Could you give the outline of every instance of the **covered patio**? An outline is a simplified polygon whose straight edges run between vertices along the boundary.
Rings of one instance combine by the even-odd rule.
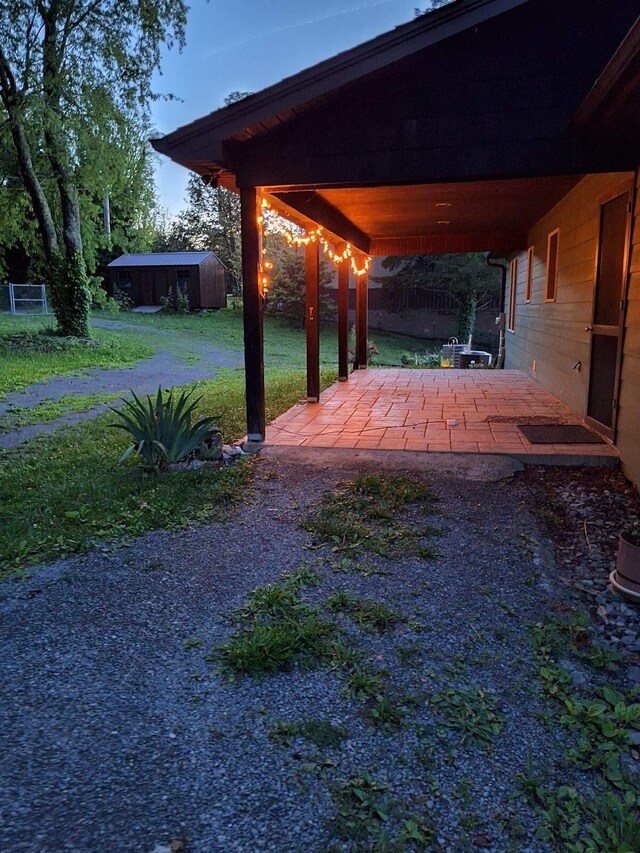
[[[518,430],[518,419],[549,418],[568,423],[581,422],[566,406],[523,373],[504,371],[382,371],[368,369],[367,277],[371,256],[488,252],[496,259],[505,261],[526,249],[529,230],[589,174],[634,169],[636,153],[623,143],[601,146],[599,133],[611,122],[593,101],[593,86],[637,18],[637,5],[625,0],[605,4],[591,0],[582,4],[579,29],[572,6],[543,0],[458,0],[152,141],[157,150],[201,175],[208,184],[239,193],[241,204],[244,330],[248,442],[310,446],[515,453],[529,458],[614,459],[617,451],[607,445],[530,445]],[[278,214],[288,222],[288,239],[305,251],[307,403],[286,413],[266,429],[262,312],[269,285],[269,262],[262,247],[266,217]],[[338,373],[342,383],[320,393],[319,271],[322,254],[338,268]],[[356,281],[355,352],[349,354],[347,301],[350,276]],[[636,113],[629,98],[619,100],[625,121]]]
[[[266,442],[271,445],[353,449],[372,449],[420,452],[450,452],[504,454],[537,464],[581,464],[614,465],[618,459],[615,448],[606,443],[582,444],[532,444],[518,428],[523,424],[583,424],[563,402],[517,370],[396,369],[370,369],[353,373],[348,384],[338,382],[321,393],[319,403],[301,402],[279,417],[267,429]]]

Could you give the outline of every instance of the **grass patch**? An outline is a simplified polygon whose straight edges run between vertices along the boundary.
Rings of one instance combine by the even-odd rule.
[[[83,424],[61,429],[53,435],[35,438],[17,449],[0,453],[0,573],[7,574],[26,565],[67,556],[93,548],[98,542],[139,535],[152,529],[177,527],[193,521],[208,520],[226,506],[243,498],[250,480],[251,465],[243,464],[224,469],[192,471],[153,478],[143,476],[131,466],[115,464],[129,439],[107,426],[115,420],[113,414],[106,414]],[[222,372],[217,380],[200,384],[198,391],[202,396],[198,413],[221,414],[220,423],[226,440],[242,437],[245,427],[244,373],[230,370]],[[268,409],[270,419],[290,407],[304,393],[305,373],[269,370],[266,374]]]
[[[19,390],[54,376],[76,374],[91,368],[127,367],[153,354],[154,348],[146,335],[129,331],[113,331],[100,329],[95,338],[89,341],[62,338],[54,334],[52,329],[43,318],[14,318],[0,317],[0,357],[3,369],[0,375],[0,398],[12,391]]]
[[[345,727],[337,726],[325,720],[312,718],[301,722],[285,722],[278,719],[269,734],[270,739],[288,746],[292,739],[299,737],[309,741],[320,749],[337,747],[348,736]]]
[[[376,575],[388,575],[387,571],[377,566],[355,562],[348,558],[342,558],[338,561],[335,561],[330,564],[331,571],[336,574],[343,573],[347,574],[351,573],[361,575],[365,577]]]
[[[229,308],[213,312],[188,314],[183,316],[161,313],[151,315],[120,313],[113,316],[102,312],[95,312],[94,316],[147,327],[151,330],[178,333],[181,339],[208,343],[235,351],[241,351],[243,344],[243,322],[241,309]],[[303,369],[305,365],[305,330],[273,316],[264,315],[264,349],[266,363],[281,367],[284,363],[291,369]],[[420,346],[422,342],[416,339],[387,332],[371,332],[370,336],[379,351],[374,364],[381,366],[400,366],[403,352]],[[336,324],[322,324],[320,331],[320,363],[328,368],[336,366],[338,348]]]
[[[361,628],[375,629],[382,632],[404,620],[401,615],[393,611],[383,603],[357,597],[345,591],[338,591],[330,596],[327,600],[327,604],[334,613],[342,613],[348,615]]]
[[[239,627],[228,641],[216,647],[208,659],[218,663],[223,672],[256,676],[290,669],[295,665],[306,667],[314,666],[328,657],[331,641],[337,634],[339,629],[334,623],[322,618],[318,608],[309,606],[300,598],[299,587],[308,582],[295,576],[287,577],[276,584],[256,589],[245,606],[235,613],[234,618]]]
[[[533,627],[533,638],[536,655],[555,659],[565,651],[574,654],[580,661],[597,670],[616,671],[623,657],[619,651],[604,646],[593,639],[593,627],[588,615],[583,611],[577,611],[565,619],[551,618]]]
[[[350,671],[345,685],[344,692],[349,696],[355,699],[362,700],[370,700],[383,695],[385,683],[388,681],[389,673],[385,670],[376,669],[365,665],[356,665]]]
[[[333,831],[337,836],[354,841],[365,841],[380,832],[381,826],[389,820],[389,811],[386,799],[389,786],[372,778],[366,770],[361,775],[352,777],[345,782],[334,786],[332,792],[332,796],[337,809],[337,815],[333,822]]]
[[[388,695],[383,694],[376,697],[375,701],[368,707],[367,716],[371,723],[376,727],[388,732],[395,732],[402,726],[404,719],[404,711],[396,705]]]
[[[497,700],[483,689],[461,690],[451,688],[432,696],[431,704],[436,712],[442,717],[441,724],[460,733],[463,743],[487,747],[491,745],[502,730],[504,721],[497,709]]]
[[[437,532],[432,527],[422,528],[401,523],[400,516],[414,507],[423,513],[435,513],[438,496],[426,483],[401,476],[385,476],[365,475],[339,487],[336,491],[325,496],[313,516],[303,523],[302,527],[313,535],[315,544],[319,546],[328,545],[336,552],[368,552],[388,557],[410,554],[423,557],[433,557],[436,551],[421,541]]]
[[[119,394],[93,394],[89,395],[79,395],[63,397],[57,400],[44,400],[32,407],[11,406],[8,410],[7,414],[0,422],[0,432],[6,432],[36,424],[49,422],[68,414],[88,411],[103,404],[107,404],[119,398]]]
[[[553,619],[533,627],[534,652],[540,666],[539,675],[542,693],[557,704],[560,711],[559,721],[574,737],[567,750],[567,756],[574,765],[582,769],[596,771],[606,782],[621,790],[636,790],[635,782],[624,768],[622,758],[629,750],[629,731],[640,729],[640,705],[610,685],[601,685],[597,689],[580,693],[573,690],[570,675],[558,665],[558,659],[564,650],[576,654],[575,639],[585,629],[584,620],[575,617],[565,622]]]

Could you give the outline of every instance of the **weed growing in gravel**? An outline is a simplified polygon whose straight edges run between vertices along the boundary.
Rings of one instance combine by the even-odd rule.
[[[572,736],[566,753],[570,766],[595,771],[598,785],[608,788],[590,802],[575,787],[564,785],[556,790],[532,772],[531,759],[518,781],[542,817],[539,837],[570,853],[624,851],[628,853],[639,849],[640,829],[640,790],[633,775],[626,770],[623,758],[628,751],[630,731],[640,729],[640,704],[632,703],[624,693],[608,685],[601,685],[596,689],[575,690],[570,675],[557,664],[561,655],[572,654],[582,660],[594,662],[599,669],[615,668],[617,661],[609,659],[606,648],[594,658],[590,640],[590,623],[584,614],[576,613],[565,620],[551,619],[532,628],[535,655],[539,665],[539,677],[543,694],[559,708],[560,714],[554,716]],[[583,657],[586,648],[589,658]]]
[[[592,639],[593,628],[588,615],[581,610],[569,615],[567,619],[552,618],[533,626],[533,640],[536,653],[538,657],[556,658],[566,652],[570,652],[592,668],[613,671],[618,669],[618,665],[622,658],[620,652],[603,646]]]
[[[538,517],[552,528],[560,529],[566,524],[566,510],[564,502],[558,496],[552,488],[548,487],[541,487],[539,494]]]
[[[504,721],[497,709],[497,703],[495,698],[485,690],[480,689],[460,690],[451,688],[434,695],[430,701],[435,711],[444,717],[443,725],[460,732],[464,744],[470,743],[486,747],[491,745],[502,730]]]
[[[388,572],[376,566],[354,562],[348,558],[343,558],[338,561],[331,563],[330,568],[335,573],[350,573],[359,574],[366,577],[374,575],[387,575]]]
[[[301,600],[298,589],[299,585],[311,582],[308,575],[295,574],[288,577],[278,584],[256,589],[245,606],[235,613],[234,618],[240,626],[229,641],[216,647],[209,659],[217,661],[223,671],[256,675],[289,669],[296,663],[302,666],[311,666],[327,658],[331,641],[337,634],[339,629],[335,624],[322,618],[317,608],[312,607]]]
[[[393,732],[398,730],[402,726],[404,719],[404,713],[402,709],[394,703],[388,695],[383,694],[377,696],[373,704],[370,705],[367,711],[367,717],[374,726],[388,732]]]
[[[433,528],[420,529],[400,523],[399,515],[413,506],[423,512],[434,512],[438,498],[434,491],[424,483],[400,476],[380,476],[368,475],[356,478],[353,482],[340,486],[336,491],[325,496],[313,517],[303,523],[303,528],[312,534],[317,545],[329,545],[337,552],[370,552],[386,557],[412,554],[417,557],[416,548],[423,547],[422,556],[430,559],[435,553],[421,542],[434,534]]]
[[[541,840],[551,844],[554,849],[575,853],[635,853],[640,849],[640,818],[638,810],[640,799],[636,793],[629,791],[620,797],[610,791],[600,794],[589,800],[574,787],[568,785],[545,787],[541,782],[525,789],[525,794],[534,807],[538,808],[541,820],[536,836]]]
[[[416,665],[422,658],[423,653],[423,649],[420,645],[403,643],[396,646],[396,652],[400,664],[407,667]]]
[[[332,825],[333,831],[337,836],[354,841],[365,841],[378,834],[383,824],[387,822],[389,817],[386,795],[389,789],[387,785],[372,778],[365,770],[361,775],[352,777],[344,783],[335,785],[331,794],[338,811]]]
[[[362,664],[364,660],[364,653],[354,645],[352,641],[346,640],[338,634],[332,642],[328,651],[328,658],[331,670],[350,670],[357,667]]]
[[[311,742],[320,749],[337,746],[348,736],[345,727],[336,726],[325,720],[317,719],[309,719],[302,722],[285,722],[278,719],[269,734],[270,738],[285,745],[289,745],[292,738],[301,737]]]
[[[365,666],[358,666],[349,673],[344,689],[345,693],[355,699],[364,700],[370,700],[383,693],[385,682],[389,675],[386,670],[376,669]]]
[[[327,600],[327,604],[331,611],[345,614],[354,620],[360,628],[374,628],[379,631],[384,631],[403,620],[402,616],[389,608],[383,603],[357,597],[345,591],[338,591],[330,596]]]

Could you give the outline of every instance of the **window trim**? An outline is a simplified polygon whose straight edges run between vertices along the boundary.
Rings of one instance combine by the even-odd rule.
[[[546,269],[545,282],[545,303],[554,303],[557,301],[558,281],[559,236],[560,229],[559,227],[548,233],[547,242]],[[551,281],[549,260],[551,241],[555,236],[555,261],[553,287],[553,295],[549,296],[550,290],[549,286]]]
[[[532,244],[527,251],[527,270],[525,288],[525,304],[531,303],[533,291],[533,268],[535,252],[535,248]]]
[[[507,331],[513,334],[515,333],[517,294],[517,289],[519,270],[519,259],[516,257],[510,261],[510,276],[509,299],[509,308],[507,320]]]

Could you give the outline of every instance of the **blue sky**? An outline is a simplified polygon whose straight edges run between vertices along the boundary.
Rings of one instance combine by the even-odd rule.
[[[412,18],[417,0],[330,0],[320,3],[308,0],[192,0],[186,35],[187,44],[182,53],[165,51],[162,67],[163,73],[156,81],[155,90],[175,95],[180,101],[158,101],[153,105],[152,116],[158,134],[164,134],[219,107],[228,93],[235,90],[256,91],[334,54],[364,41]],[[182,207],[188,171],[161,157],[155,173],[160,204],[174,214]]]

